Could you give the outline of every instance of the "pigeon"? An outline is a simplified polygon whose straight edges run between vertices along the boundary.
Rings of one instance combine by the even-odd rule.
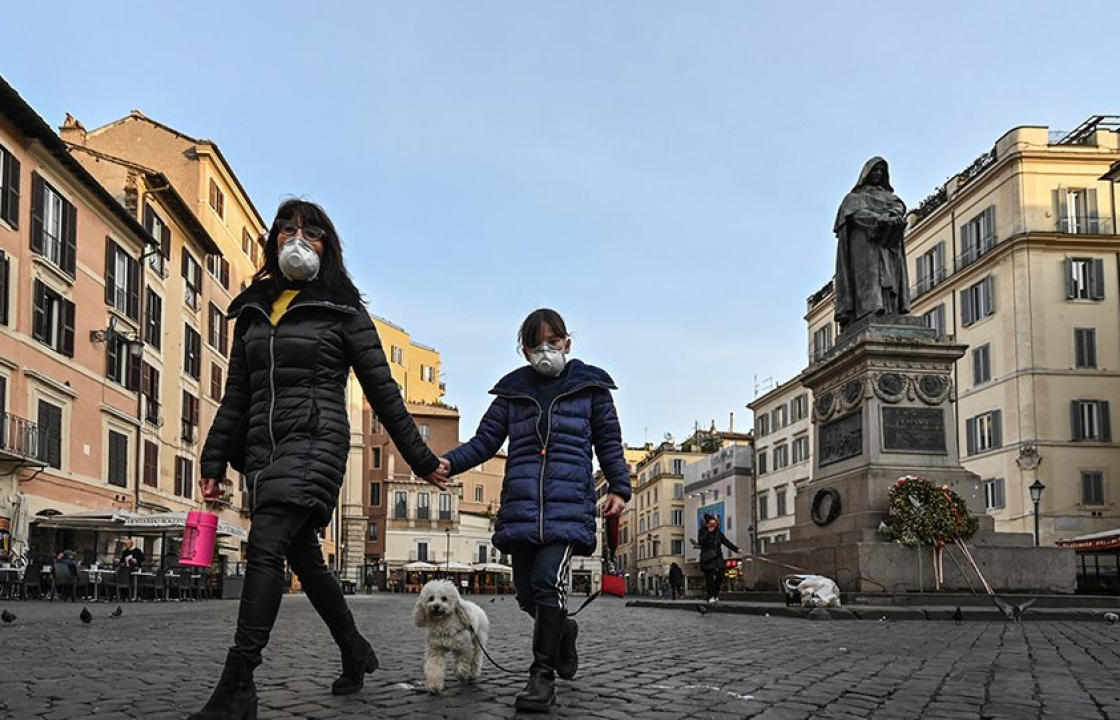
[[[119,604],[109,617],[118,618],[123,615],[123,609]]]
[[[493,604],[496,600],[496,598],[491,598],[490,603]]]
[[[698,611],[703,615],[706,615],[709,611],[709,607],[705,604],[701,603],[696,606]]]
[[[79,616],[80,620],[85,624],[90,624],[92,621],[92,616],[87,607],[83,607],[83,608]]]
[[[1115,625],[1120,619],[1120,614],[1113,612],[1106,612],[1104,615],[1104,619],[1111,625]],[[10,622],[7,618],[8,613],[5,610],[5,616],[4,618],[5,622]]]
[[[1007,602],[995,595],[992,595],[992,600],[1004,615],[1006,620],[1018,623],[1021,622],[1022,617],[1026,610],[1036,602],[1038,598],[1032,598],[1022,603],[1015,605]]]
[[[5,624],[9,624],[13,622],[17,619],[16,615],[7,610],[2,611],[4,612],[0,612],[0,618]]]
[[[952,615],[952,618],[956,624],[960,624],[964,618],[961,608],[958,605]]]

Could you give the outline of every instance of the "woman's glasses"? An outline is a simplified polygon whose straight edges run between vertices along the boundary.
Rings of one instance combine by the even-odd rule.
[[[290,220],[277,220],[276,225],[279,235],[286,236],[292,236],[302,229],[303,237],[311,241],[317,241],[322,239],[327,232],[323,229],[314,225],[305,225],[301,226],[295,222]]]

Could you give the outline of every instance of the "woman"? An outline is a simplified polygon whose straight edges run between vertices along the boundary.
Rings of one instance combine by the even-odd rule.
[[[716,516],[707,515],[704,519],[704,523],[698,534],[698,542],[700,549],[700,565],[705,575],[707,603],[710,605],[718,602],[718,596],[722,585],[724,570],[724,558],[722,552],[722,546],[726,546],[733,552],[738,553],[740,549],[725,537],[720,528],[720,519]]]
[[[351,367],[379,419],[414,472],[442,489],[445,478],[440,460],[428,449],[407,411],[369,315],[344,266],[338,233],[322,208],[306,201],[290,200],[281,204],[267,237],[264,264],[246,290],[230,304],[228,315],[236,320],[225,394],[203,449],[201,463],[203,496],[214,496],[229,464],[246,475],[251,496],[252,524],[248,542],[246,571],[235,637],[217,687],[203,710],[190,717],[196,720],[255,718],[257,699],[252,675],[274,624],[283,591],[285,561],[299,577],[303,589],[341,649],[342,673],[331,688],[336,695],[356,692],[379,664],[372,647],[359,632],[336,580],[323,561],[317,530],[330,524],[351,448],[345,389]]]

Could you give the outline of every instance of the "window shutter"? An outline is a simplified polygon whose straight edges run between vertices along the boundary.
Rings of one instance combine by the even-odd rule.
[[[1100,401],[1098,404],[1100,427],[1100,439],[1103,441],[1111,441],[1111,436],[1109,410],[1109,401]]]
[[[935,253],[935,259],[934,278],[935,282],[940,282],[945,276],[945,242],[943,241],[936,246]]]
[[[62,325],[61,352],[68,357],[73,357],[74,353],[75,323],[75,307],[74,303],[61,298],[62,312]]]
[[[1087,217],[1085,227],[1087,232],[1096,234],[1100,232],[1100,223],[1098,215],[1097,196],[1097,189],[1086,189],[1086,207]]]
[[[1055,215],[1058,219],[1058,232],[1063,233],[1067,233],[1070,231],[1068,214],[1068,194],[1066,190],[1059,187],[1053,194],[1055,207],[1056,211]]]
[[[128,269],[128,281],[127,286],[128,290],[126,314],[133,320],[139,320],[139,278],[140,262],[130,258],[127,265]]]
[[[181,273],[182,277],[187,278],[189,277],[189,257],[188,253],[184,250],[181,259]],[[190,283],[188,280],[188,286]]]
[[[45,198],[44,180],[37,173],[32,172],[32,193],[30,247],[33,252],[42,255],[43,251],[43,209]]]
[[[105,303],[111,306],[114,304],[115,268],[116,250],[115,243],[107,236],[105,242]]]
[[[228,357],[228,337],[229,333],[228,320],[219,312],[220,347],[222,355]]]
[[[126,385],[127,389],[135,391],[138,390],[140,384],[141,368],[141,361],[137,358],[132,357],[129,353],[127,364],[128,374]],[[125,350],[127,353],[127,344]]]
[[[161,252],[164,258],[169,259],[171,258],[171,231],[169,227],[165,225],[162,229],[162,237],[160,238],[161,246]]]
[[[988,275],[982,282],[982,291],[984,294],[986,311],[985,315],[989,315],[995,313],[994,298],[994,276]]]
[[[221,260],[221,281],[224,288],[228,290],[230,286],[230,266],[228,261],[223,257]]]
[[[1086,351],[1086,367],[1096,367],[1095,336],[1095,330],[1090,329],[1085,331]]]
[[[117,377],[117,371],[119,364],[119,351],[120,353],[119,343],[115,336],[110,336],[105,343],[106,347],[106,377],[123,382],[124,378]]]
[[[960,230],[962,245],[962,265],[968,265],[972,260],[971,226],[968,222],[960,226]]]
[[[1076,288],[1073,275],[1073,260],[1067,257],[1063,261],[1065,282],[1066,294],[1066,299],[1074,299],[1076,295]]]
[[[140,391],[142,395],[151,397],[151,381],[152,379],[150,375],[151,366],[141,360],[140,363],[141,370],[140,375]]]
[[[976,418],[970,418],[966,420],[966,442],[967,454],[970,455],[975,454],[977,445],[976,438]]]
[[[996,410],[991,413],[993,444],[994,448],[1002,447],[1002,410]]]
[[[8,302],[9,290],[9,278],[10,262],[4,252],[0,250],[0,324],[7,325],[9,322]]]
[[[20,170],[20,163],[12,154],[6,154],[4,166],[4,196],[3,200],[4,210],[4,218],[13,228],[18,229],[19,221]]]
[[[984,251],[990,250],[993,246],[995,241],[995,210],[994,205],[989,205],[984,212],[984,227],[985,235],[982,241]]]
[[[1103,299],[1105,295],[1103,263],[1103,259],[1097,258],[1091,260],[1090,271],[1090,298],[1096,300]]]
[[[47,337],[46,327],[47,305],[46,287],[41,281],[35,280],[33,288],[33,337],[38,340],[45,341]]]
[[[975,349],[972,351],[973,367],[973,384],[976,385],[982,381],[982,366],[980,349]]]
[[[150,205],[145,204],[142,223],[145,230],[151,235],[152,235],[154,227],[154,214]]]
[[[145,485],[153,487],[157,487],[158,465],[158,446],[154,443],[150,441],[144,441],[145,450],[144,455],[144,467],[143,476]]]
[[[945,304],[943,303],[936,308],[935,315],[937,319],[937,326],[939,335],[946,335],[945,312]]]
[[[1071,434],[1073,440],[1080,440],[1084,439],[1083,431],[1081,424],[1080,403],[1076,400],[1072,400],[1070,405],[1071,411]]]
[[[191,410],[190,421],[193,426],[198,426],[199,422],[199,399],[191,395]]]
[[[76,207],[63,199],[63,213],[62,224],[63,244],[61,262],[62,269],[72,277],[76,277]]]
[[[962,325],[967,326],[971,325],[975,321],[974,313],[973,300],[974,294],[971,288],[960,291]]]

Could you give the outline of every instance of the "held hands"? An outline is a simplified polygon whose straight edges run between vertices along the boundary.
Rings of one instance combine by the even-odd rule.
[[[221,495],[220,486],[220,480],[212,478],[203,478],[199,480],[199,485],[203,499],[212,500],[217,498]]]
[[[620,515],[625,507],[626,501],[620,496],[610,492],[606,497],[605,501],[602,507],[602,513],[604,517],[612,517]]]
[[[447,486],[450,479],[450,463],[444,456],[439,459],[439,465],[435,471],[423,477],[425,481],[445,492],[448,488]]]

